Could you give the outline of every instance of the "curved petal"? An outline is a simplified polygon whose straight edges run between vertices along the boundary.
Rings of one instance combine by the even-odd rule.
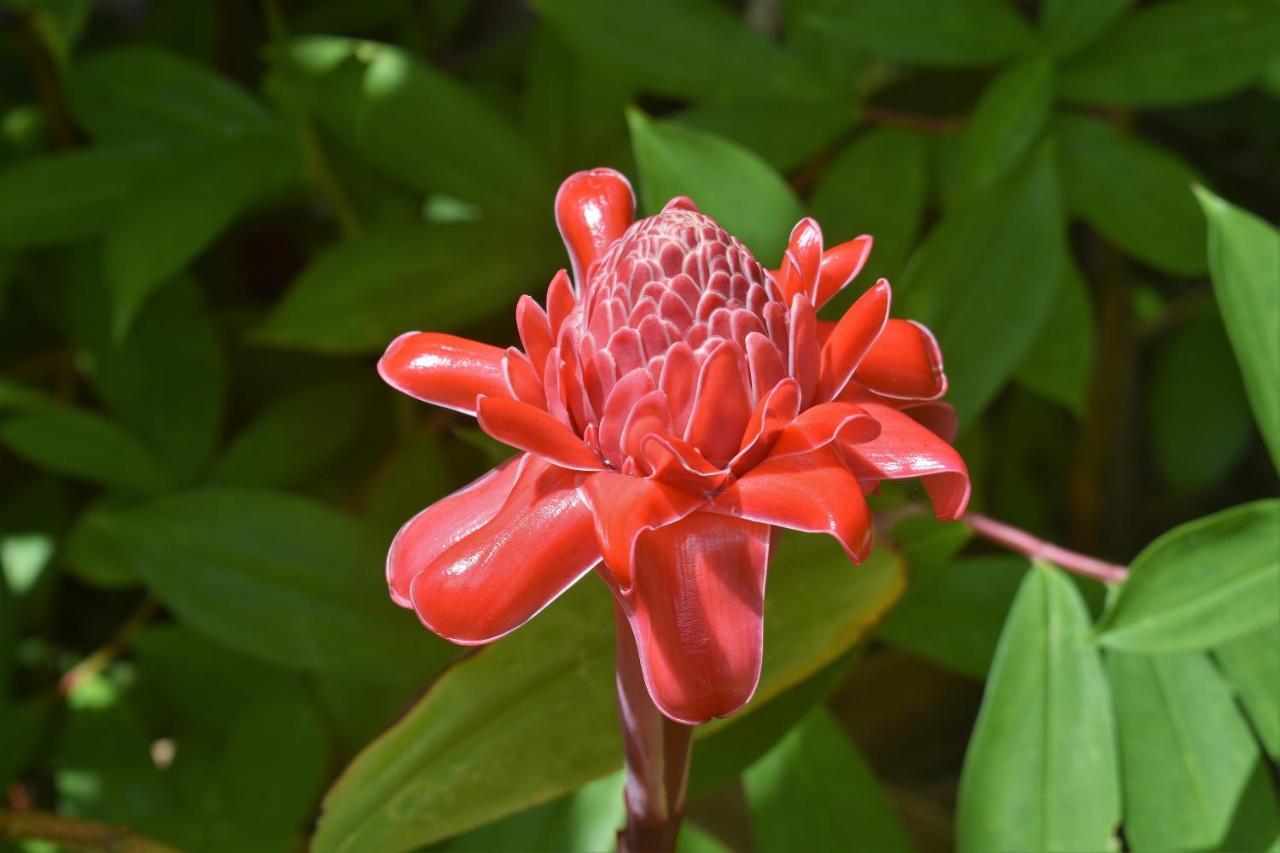
[[[523,402],[507,399],[483,397],[478,402],[478,423],[485,432],[500,442],[541,457],[563,468],[584,471],[602,470],[604,466],[594,452],[566,425],[544,410]]]
[[[878,394],[899,399],[926,400],[936,399],[945,393],[947,386],[940,349],[935,338],[927,328],[913,321],[890,319],[853,374],[855,380]]]
[[[649,478],[631,476],[610,472],[602,472],[587,477],[580,486],[580,490],[593,512],[598,543],[605,564],[611,571],[617,587],[626,591],[632,586],[635,541],[642,532],[670,524],[688,515],[706,502],[706,498]]]
[[[429,403],[453,409],[468,414],[474,414],[477,395],[508,397],[507,384],[503,374],[502,361],[507,352],[497,347],[446,334],[425,332],[410,332],[401,335],[392,342],[378,363],[378,372],[387,383],[406,394]]]
[[[591,265],[630,225],[634,217],[635,197],[630,184],[625,177],[613,169],[599,168],[573,174],[560,185],[555,201],[555,217],[560,233],[572,260],[574,281],[581,296],[585,291],[586,283],[585,277]]]
[[[747,427],[752,411],[752,406],[745,378],[744,355],[740,345],[733,339],[720,342],[701,365],[691,416],[684,434],[685,440],[697,447],[711,464],[722,466],[737,453],[740,441]]]
[[[577,304],[577,298],[574,293],[573,287],[565,270],[561,269],[557,271],[548,287],[546,304],[549,323],[554,343],[559,344],[559,334],[565,322]]]
[[[860,363],[874,344],[888,322],[892,290],[887,280],[881,279],[850,307],[836,324],[822,346],[820,376],[816,399],[823,401],[833,399],[844,389]]]
[[[785,300],[790,302],[796,294],[805,294],[812,302],[817,291],[820,267],[823,259],[823,234],[817,222],[807,217],[795,224],[775,280]]]
[[[751,698],[759,681],[763,642],[763,600],[770,541],[769,526],[718,514],[696,512],[670,525],[642,533],[636,541],[636,571],[632,590],[619,596],[637,644],[645,680],[656,706],[671,719],[693,725],[737,711]]]
[[[411,607],[410,586],[415,576],[449,547],[488,523],[503,506],[530,457],[523,454],[504,463],[473,482],[421,511],[400,528],[389,549],[386,565],[386,574],[391,597],[395,603],[403,607]]]
[[[501,365],[508,396],[512,398],[544,410],[547,408],[547,401],[541,378],[524,352],[513,346],[507,349]]]
[[[954,407],[947,403],[931,401],[901,406],[900,410],[933,432],[949,444],[954,444],[958,429],[957,416]]]
[[[818,336],[816,313],[807,295],[799,294],[791,300],[788,356],[788,374],[796,379],[800,385],[802,406],[808,406],[813,399],[820,373],[821,351]]]
[[[516,314],[517,327],[525,353],[538,375],[542,375],[548,355],[554,346],[554,340],[548,315],[532,297],[526,294],[521,296],[517,303]]]
[[[876,420],[859,405],[848,402],[831,402],[817,405],[806,410],[782,430],[770,454],[771,458],[810,453],[834,442],[844,445],[858,444],[875,438],[879,433],[880,427]]]
[[[872,249],[873,239],[868,235],[862,235],[854,239],[838,245],[823,252],[815,298],[815,307],[819,309],[851,282],[862,269]]]
[[[678,438],[651,433],[641,439],[640,448],[645,463],[654,478],[677,487],[700,494],[711,493],[720,487],[728,476],[726,471],[718,468],[707,461],[696,447]]]
[[[958,452],[933,432],[908,415],[892,407],[878,403],[862,402],[862,407],[882,426],[879,435],[873,440],[858,445],[842,445],[841,449],[852,471],[863,481],[888,480],[920,477],[939,518],[946,520],[957,520],[967,507],[970,491],[970,482],[966,466]]]
[[[519,627],[592,568],[601,559],[593,531],[592,513],[576,488],[578,475],[536,458],[529,459],[504,505],[486,524],[452,544],[419,572],[410,585],[410,598],[420,620],[432,631],[454,642],[466,645],[487,643]]]
[[[736,475],[750,468],[767,456],[781,430],[793,422],[799,413],[800,397],[799,386],[794,379],[787,377],[772,388],[757,404],[740,444],[740,449],[730,462],[729,467]]]
[[[839,453],[829,445],[810,453],[767,459],[730,485],[714,499],[712,510],[763,523],[801,531],[828,533],[837,539],[853,561],[858,564],[866,556],[871,544],[870,514],[857,477],[849,471]]]

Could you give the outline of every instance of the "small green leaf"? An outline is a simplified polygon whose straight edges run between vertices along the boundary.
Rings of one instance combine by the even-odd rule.
[[[411,329],[457,330],[491,314],[512,311],[520,293],[544,290],[557,263],[546,242],[481,223],[437,226],[388,226],[368,231],[349,241],[322,250],[292,285],[290,290],[254,334],[259,341],[276,346],[326,352],[381,352],[396,335]]]
[[[950,210],[913,257],[903,277],[898,304],[903,314],[927,324],[938,338],[946,358],[950,388],[948,399],[955,406],[963,423],[977,414],[1019,365],[1055,299],[1066,255],[1057,178],[1047,149],[1042,149],[1026,166],[997,186]]]
[[[1091,44],[1101,35],[1113,26],[1130,5],[1133,0],[1043,0],[1040,13],[1040,28],[1054,55],[1058,57],[1068,57]]]
[[[1047,60],[1038,57],[1014,66],[997,77],[987,87],[974,110],[971,120],[960,138],[961,155],[958,192],[963,196],[986,188],[1014,168],[1038,138],[1048,117],[1053,100],[1053,69]]]
[[[864,849],[887,852],[911,850],[903,830],[871,771],[846,733],[825,709],[816,709],[743,774],[743,783],[751,812],[756,850],[766,853],[806,850],[836,850],[844,848],[854,838]]]
[[[1196,193],[1209,221],[1209,263],[1215,294],[1228,335],[1234,348],[1255,417],[1276,468],[1280,471],[1280,232],[1252,214],[1232,205],[1202,188],[1197,188]]]
[[[15,454],[38,466],[60,474],[131,492],[147,494],[158,492],[167,485],[166,474],[146,447],[116,422],[91,411],[61,407],[52,407],[12,417],[0,424],[0,440]]]
[[[1280,621],[1277,596],[1280,580],[1280,500],[1265,500],[1243,505],[1185,524],[1159,537],[1132,562],[1128,578],[1099,625],[1101,643],[1125,651],[1156,653],[1206,649]]]
[[[1056,128],[1065,197],[1071,214],[1086,221],[1106,237],[1139,260],[1175,275],[1197,276],[1206,271],[1204,217],[1190,192],[1196,174],[1174,155],[1128,135],[1103,122],[1089,118],[1065,115],[1057,117]]]
[[[135,508],[96,511],[84,523],[110,543],[161,600],[186,624],[240,652],[286,667],[315,671],[370,672],[391,665],[431,671],[448,655],[448,646],[421,628],[410,614],[397,612],[387,597],[383,575],[384,551],[357,522],[323,505],[295,496],[263,490],[212,488],[169,496]]]
[[[807,10],[816,23],[829,31],[833,40],[849,49],[892,60],[935,66],[953,66],[992,65],[1029,52],[1034,48],[1035,36],[1027,23],[1010,5],[999,0],[953,0],[943,3],[926,0],[861,0],[857,2],[830,2]]]
[[[732,849],[718,838],[694,823],[687,820],[681,826],[676,847],[676,853],[733,853]]]
[[[521,630],[448,669],[406,716],[358,757],[327,796],[314,848],[318,852],[374,849],[402,849],[426,844],[559,796],[622,766],[613,687],[613,622],[608,594],[596,578],[587,578]],[[841,550],[826,536],[787,536],[771,566],[765,617],[766,633],[762,680],[750,708],[762,705],[833,661],[857,641],[899,594],[903,583],[898,563],[882,550],[853,572]]]
[[[1214,653],[1222,667],[1226,678],[1239,697],[1263,745],[1273,759],[1280,761],[1280,622],[1227,641],[1214,649]]]
[[[1021,385],[1047,398],[1060,403],[1079,416],[1083,414],[1094,361],[1094,327],[1093,310],[1087,286],[1075,264],[1067,261],[1053,306],[1017,369],[1015,377]]]
[[[872,282],[882,277],[896,279],[918,234],[926,203],[928,160],[928,143],[922,134],[894,128],[876,128],[860,136],[837,156],[812,194],[809,204],[827,239],[833,244],[866,233],[874,238],[873,250],[860,281]],[[864,288],[854,286],[836,298],[833,310],[848,306]]]
[[[1061,94],[1075,101],[1112,106],[1165,107],[1222,97],[1259,78],[1280,39],[1280,6],[1270,0],[1173,0],[1145,7],[1127,17],[1104,38],[1062,68],[1060,79]]]
[[[783,179],[757,155],[715,135],[669,122],[653,120],[637,110],[628,111],[634,153],[638,164],[641,202],[646,212],[655,214],[671,197],[686,195],[734,236],[741,240],[767,268],[778,264],[793,227],[803,214],[798,200]]]
[[[681,98],[708,98],[719,101],[764,95],[811,98],[820,80],[795,57],[744,24],[718,4],[704,0],[650,0],[642,5],[620,0],[535,0],[534,4],[546,21],[579,51],[636,82],[644,91]]]
[[[1109,651],[1107,661],[1117,718],[1125,804],[1125,837],[1134,850],[1221,850],[1238,801],[1258,764],[1260,753],[1225,684],[1205,655],[1199,653],[1148,656]]]
[[[1025,576],[1001,637],[974,732],[967,751],[960,786],[957,818],[957,849],[963,853],[987,853],[991,851],[1100,851],[1114,849],[1121,808],[1113,723],[1106,681],[1098,651],[1089,641],[1090,620],[1085,604],[1073,583],[1057,569],[1041,563]]]

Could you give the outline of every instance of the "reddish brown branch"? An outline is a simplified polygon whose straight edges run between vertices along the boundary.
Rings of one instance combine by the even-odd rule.
[[[935,116],[898,110],[890,108],[867,105],[861,109],[862,118],[869,124],[887,126],[929,133],[944,133],[960,129],[967,124],[968,118],[964,116]]]
[[[1107,583],[1122,583],[1129,573],[1126,567],[1097,559],[1053,544],[1038,538],[1022,530],[976,513],[967,513],[963,520],[977,534],[991,541],[1036,560],[1044,560],[1069,571]]]
[[[127,620],[104,645],[82,660],[66,672],[58,681],[58,693],[64,696],[69,695],[78,685],[102,672],[127,649],[136,635],[159,610],[159,602],[148,595],[139,605]]]
[[[175,853],[174,848],[146,838],[125,827],[68,817],[46,812],[27,811],[23,812],[0,812],[0,839],[21,840],[41,840],[55,843],[61,848],[86,851],[111,851],[115,853]]]

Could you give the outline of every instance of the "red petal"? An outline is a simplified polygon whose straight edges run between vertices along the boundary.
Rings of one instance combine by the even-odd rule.
[[[423,401],[474,415],[477,395],[508,397],[508,392],[502,369],[504,350],[485,344],[441,333],[412,332],[396,337],[378,363],[378,372],[386,382],[400,391]]]
[[[621,598],[635,637],[645,679],[655,704],[669,718],[692,725],[739,710],[752,696],[759,681],[763,642],[763,596],[770,541],[768,526],[726,516],[698,511],[678,522],[640,535],[636,545],[636,574],[633,588]]]
[[[744,376],[742,348],[735,340],[726,340],[716,346],[702,365],[692,412],[684,438],[699,449],[713,465],[723,466],[735,455],[750,418],[752,405]]]
[[[848,469],[835,448],[828,446],[810,453],[767,459],[727,487],[714,501],[713,509],[750,520],[801,531],[829,533],[839,541],[854,562],[861,562],[870,548],[871,532],[869,511],[858,480]]]
[[[826,251],[822,257],[814,306],[819,309],[853,280],[862,269],[871,251],[873,242],[872,237],[868,235],[862,235],[850,241],[838,245]]]
[[[502,364],[503,375],[507,390],[507,396],[545,410],[547,406],[547,400],[541,378],[523,351],[511,346],[506,351]]]
[[[585,471],[601,470],[603,466],[596,454],[566,425],[544,410],[516,400],[484,397],[479,400],[478,419],[480,427],[491,436],[501,442],[537,455],[563,468]]]
[[[572,261],[574,280],[581,296],[586,285],[585,277],[592,263],[623,233],[633,220],[635,199],[631,186],[625,177],[613,169],[599,168],[573,174],[562,183],[555,200],[556,222]]]
[[[531,457],[505,503],[488,523],[453,544],[422,570],[411,583],[410,598],[421,621],[434,632],[454,642],[469,645],[489,642],[519,627],[592,568],[599,559],[591,511],[576,489],[578,475]]]
[[[797,294],[804,294],[812,300],[817,288],[818,277],[823,255],[823,236],[819,225],[811,218],[805,218],[798,222],[791,233],[788,246],[786,250],[775,281],[787,303]]]
[[[970,483],[966,465],[958,453],[937,435],[906,414],[884,404],[865,402],[861,406],[880,423],[881,431],[876,439],[860,444],[841,448],[854,473],[863,481],[921,477],[938,516],[945,520],[955,520],[963,514],[969,498]]]
[[[577,300],[567,274],[562,268],[555,275],[549,285],[547,296],[547,309],[548,319],[553,338],[558,343],[558,336],[564,322],[576,306]]]
[[[411,583],[418,573],[452,545],[489,522],[505,503],[515,483],[530,457],[523,454],[504,463],[470,484],[426,508],[401,527],[390,547],[386,565],[386,573],[392,599],[402,607],[412,606],[409,597]]]
[[[773,387],[758,403],[740,445],[740,450],[731,461],[729,466],[735,473],[745,471],[761,461],[772,447],[781,430],[794,421],[799,411],[800,399],[798,385],[795,380],[788,377]]]
[[[957,416],[955,410],[950,404],[941,402],[924,402],[901,406],[900,410],[933,432],[949,444],[954,444],[958,428]]]
[[[831,402],[817,405],[804,411],[780,433],[769,456],[776,458],[790,455],[807,454],[834,442],[844,445],[856,444],[870,440],[877,436],[880,428],[878,422],[859,405],[847,402]]]
[[[534,299],[526,294],[519,299],[516,310],[516,323],[524,350],[538,375],[542,375],[548,354],[555,344],[548,315]]]
[[[588,477],[582,483],[581,490],[594,514],[596,535],[603,560],[612,572],[617,586],[624,590],[629,589],[632,583],[635,540],[642,532],[670,524],[688,515],[706,501],[702,497],[652,479],[609,472],[602,472]]]
[[[651,433],[640,441],[642,454],[653,477],[669,484],[697,493],[709,493],[719,488],[726,478],[726,472],[709,463],[695,446],[673,436],[664,436]]]
[[[944,373],[941,353],[936,340],[926,327],[913,321],[890,319],[854,373],[854,379],[876,393],[899,399],[927,400],[936,399],[945,393],[947,385]]]
[[[891,288],[886,279],[880,279],[875,285],[861,296],[843,315],[824,342],[821,352],[821,366],[817,400],[832,400],[843,390],[887,323],[891,298]]]

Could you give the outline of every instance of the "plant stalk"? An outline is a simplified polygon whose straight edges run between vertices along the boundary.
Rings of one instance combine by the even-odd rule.
[[[1128,574],[1127,567],[1111,563],[1052,544],[1020,529],[976,513],[967,513],[962,520],[976,533],[993,542],[1033,559],[1041,559],[1078,574],[1111,584],[1124,582]]]
[[[693,727],[670,720],[653,703],[644,680],[633,634],[624,613],[615,601],[617,636],[616,683],[620,722],[624,741],[626,764],[625,800],[627,825],[618,833],[617,853],[671,853],[674,849],[684,811]]]

